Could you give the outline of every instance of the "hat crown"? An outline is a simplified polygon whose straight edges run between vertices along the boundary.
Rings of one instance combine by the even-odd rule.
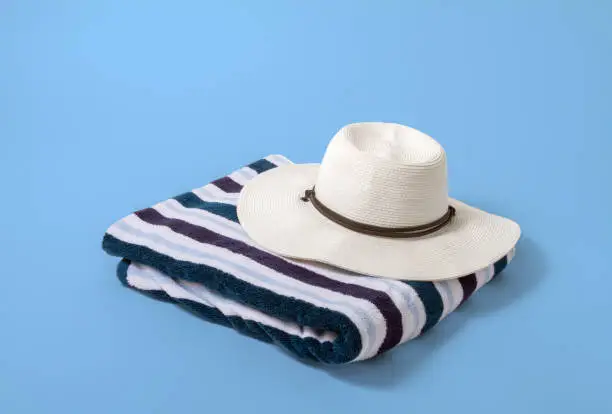
[[[349,124],[337,132],[330,142],[321,163],[315,187],[318,199],[330,209],[352,220],[370,225],[389,228],[421,225],[435,221],[444,215],[448,209],[447,169],[445,152],[441,145],[429,136],[415,129],[400,124],[377,122]]]

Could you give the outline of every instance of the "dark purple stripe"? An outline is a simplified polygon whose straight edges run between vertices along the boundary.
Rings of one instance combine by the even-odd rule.
[[[464,303],[472,294],[476,290],[477,284],[477,280],[476,276],[473,272],[472,274],[459,278],[459,281],[462,287],[463,293],[463,298],[460,305]]]
[[[390,298],[388,294],[358,285],[336,281],[289,262],[280,257],[276,256],[255,248],[238,240],[231,239],[202,227],[197,226],[178,219],[171,219],[164,216],[152,208],[148,208],[134,213],[140,218],[147,223],[166,226],[176,232],[199,242],[217,246],[249,258],[296,280],[333,291],[370,301],[376,306],[385,318],[387,325],[387,331],[386,336],[378,352],[381,353],[393,347],[399,343],[403,333],[401,313]]]
[[[227,193],[237,193],[241,191],[242,185],[238,183],[229,177],[225,176],[214,181],[212,183],[223,191]]]

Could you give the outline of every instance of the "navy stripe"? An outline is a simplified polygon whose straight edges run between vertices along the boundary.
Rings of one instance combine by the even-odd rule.
[[[507,255],[502,258],[496,262],[494,264],[494,274],[495,276],[502,272],[506,267],[508,263],[508,257]]]
[[[464,303],[472,294],[476,290],[477,284],[477,279],[475,273],[459,278],[460,283],[463,291],[463,297],[461,301],[460,305]]]
[[[234,222],[238,223],[237,211],[235,206],[228,204],[216,202],[210,202],[204,201],[191,192],[188,192],[173,198],[183,206],[187,208],[195,208],[204,210],[223,217]]]
[[[238,193],[242,190],[242,185],[233,180],[229,176],[225,176],[214,181],[212,183],[223,191],[227,193]]]
[[[167,218],[151,207],[134,213],[142,220],[153,225],[162,225],[171,229],[175,232],[181,234],[201,243],[211,244],[226,249],[235,253],[240,254],[296,280],[333,291],[370,301],[376,306],[385,318],[387,325],[387,333],[379,352],[383,352],[398,344],[401,339],[403,331],[401,313],[387,293],[375,290],[362,286],[334,280],[289,262],[279,257],[251,246],[238,240],[232,239],[206,229],[178,219]]]
[[[426,317],[426,321],[421,331],[421,335],[437,324],[443,312],[444,308],[443,300],[438,290],[432,282],[412,281],[406,281],[406,283],[416,291],[422,302],[425,308]]]
[[[178,277],[201,284],[227,298],[239,302],[277,318],[294,322],[301,326],[309,326],[338,333],[336,340],[332,343],[327,342],[323,343],[313,339],[310,341],[294,337],[284,332],[261,326],[267,333],[270,340],[286,348],[295,355],[304,358],[330,363],[344,363],[354,360],[359,354],[362,348],[361,336],[356,326],[346,315],[297,299],[280,295],[269,290],[252,285],[232,275],[213,267],[174,259],[146,247],[124,242],[107,233],[103,240],[103,249],[110,255],[127,258],[118,268],[119,279],[125,284],[127,266],[130,260],[148,265],[171,277]],[[250,329],[245,333],[254,333],[254,322],[248,320]],[[223,319],[218,319],[214,322],[224,324]],[[201,316],[206,316],[204,311]]]
[[[249,167],[254,170],[259,174],[276,167],[276,165],[269,161],[265,159],[261,159],[257,161],[248,165],[248,167]]]

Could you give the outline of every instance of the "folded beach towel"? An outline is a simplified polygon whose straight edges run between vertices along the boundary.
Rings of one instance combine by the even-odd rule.
[[[457,279],[435,282],[417,282],[390,280],[351,273],[324,265],[287,259],[261,249],[242,230],[236,214],[236,205],[242,186],[256,175],[290,161],[279,155],[270,155],[202,187],[133,213],[114,223],[104,235],[103,248],[107,253],[121,258],[118,268],[118,277],[124,285],[156,299],[174,303],[209,321],[230,327],[253,338],[277,344],[300,358],[328,363],[347,363],[374,357],[426,332],[449,314],[503,269],[512,258],[514,249],[497,262],[475,273]]]

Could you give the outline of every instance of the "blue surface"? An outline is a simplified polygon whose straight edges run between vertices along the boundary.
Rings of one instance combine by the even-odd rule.
[[[612,366],[612,274],[609,263],[612,223],[610,216],[612,132],[612,6],[606,1],[308,1],[173,1],[48,1],[5,0],[0,3],[0,150],[1,204],[0,413],[172,413],[233,412],[299,413],[470,412],[474,413],[611,412],[610,373]],[[99,243],[106,227],[127,213],[201,185],[263,155],[278,151],[298,161],[319,161],[327,141],[342,124],[368,119],[401,122],[430,133],[448,151],[451,195],[518,221],[525,232],[517,258],[502,278],[483,289],[463,308],[426,335],[377,360],[340,368],[319,368],[298,363],[275,348],[201,321],[169,305],[155,302],[123,288],[114,277],[116,260],[103,254]]]

